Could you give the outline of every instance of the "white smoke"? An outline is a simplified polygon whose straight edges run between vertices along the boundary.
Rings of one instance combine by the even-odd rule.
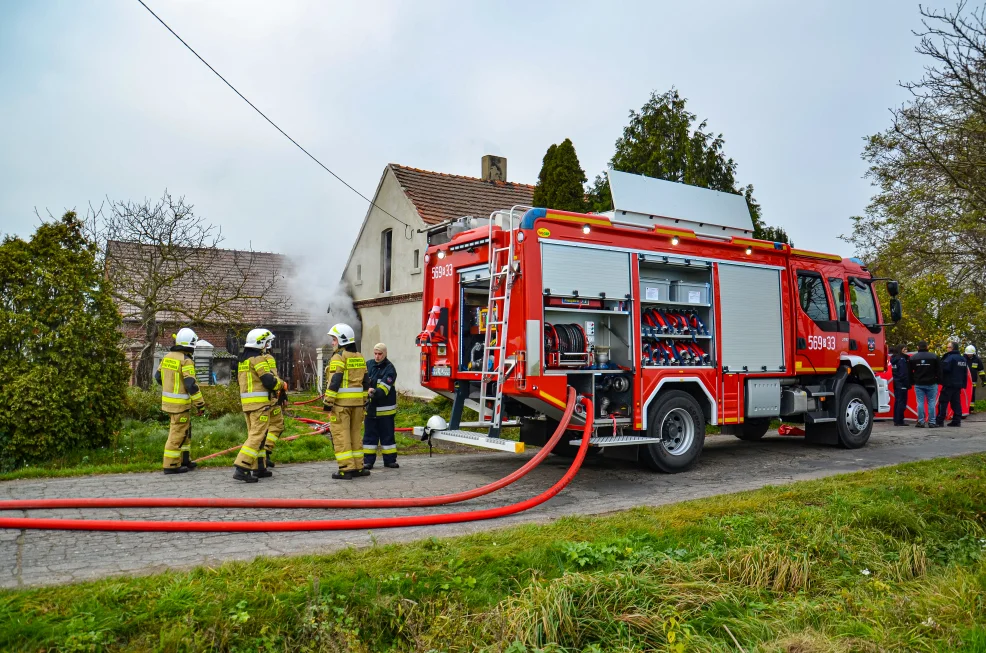
[[[294,310],[304,312],[309,316],[309,322],[313,327],[312,339],[315,344],[327,344],[327,331],[333,325],[341,322],[349,325],[354,329],[358,340],[361,333],[361,324],[345,283],[341,279],[341,271],[327,270],[324,261],[324,253],[313,247],[313,250],[301,253],[293,253],[288,256],[290,264],[285,271],[285,284],[291,295]]]

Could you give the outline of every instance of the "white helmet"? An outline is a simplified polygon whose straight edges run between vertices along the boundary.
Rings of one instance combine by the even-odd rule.
[[[965,355],[976,355],[977,352],[976,347],[970,344],[965,349]]]
[[[268,329],[258,328],[250,331],[247,335],[244,347],[262,350],[266,348],[273,340],[274,336]]]
[[[192,329],[185,327],[187,328],[181,328],[174,336],[176,346],[185,347],[194,347],[196,342],[198,341],[198,336]]]
[[[427,421],[426,427],[430,432],[439,431],[447,429],[447,424],[445,420],[439,415],[434,415]]]
[[[349,326],[342,323],[338,323],[330,328],[328,335],[337,339],[339,346],[343,346],[355,343],[355,334],[353,329]]]

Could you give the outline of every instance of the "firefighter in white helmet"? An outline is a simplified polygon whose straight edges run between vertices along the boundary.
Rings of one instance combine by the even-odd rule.
[[[354,330],[346,324],[336,324],[327,332],[336,350],[325,371],[326,385],[323,400],[323,409],[330,413],[329,419],[335,454],[340,470],[332,475],[333,479],[347,480],[362,476],[370,476],[370,471],[363,469],[363,458],[361,430],[364,416],[364,406],[368,396],[366,385],[367,375],[366,362],[356,350]]]
[[[965,348],[964,353],[972,382],[972,395],[970,398],[970,405],[969,409],[970,413],[975,412],[973,404],[976,400],[976,387],[978,383],[986,388],[986,370],[984,370],[982,361],[978,355],[976,347],[970,344]]]
[[[164,448],[163,469],[165,474],[175,474],[188,472],[197,466],[190,459],[191,425],[191,417],[193,406],[197,413],[201,411],[205,405],[201,392],[196,383],[194,362],[191,356],[198,337],[191,328],[182,328],[174,335],[175,343],[164,358],[155,374],[155,380],[162,385],[162,411],[170,415],[169,435]]]
[[[284,415],[284,407],[287,402],[287,384],[278,376],[275,359],[272,353],[273,335],[266,343],[264,351],[264,357],[268,364],[268,368],[273,375],[281,389],[272,395],[271,402],[270,415],[267,434],[265,440],[264,455],[267,469],[274,467],[271,456],[277,443],[285,428]]]
[[[247,428],[247,437],[234,463],[234,479],[252,483],[272,475],[266,467],[264,444],[270,418],[272,400],[283,388],[283,381],[279,380],[263,352],[274,336],[268,329],[253,329],[248,333],[244,347],[238,358],[238,380],[242,409],[245,416]]]

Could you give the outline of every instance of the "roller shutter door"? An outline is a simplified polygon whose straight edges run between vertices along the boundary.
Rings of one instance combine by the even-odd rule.
[[[725,372],[742,372],[746,366],[749,372],[780,371],[784,363],[784,349],[781,298],[780,270],[774,269],[718,263],[718,268],[722,330],[722,364]]]
[[[543,243],[542,248],[542,269],[543,289],[549,289],[552,295],[572,296],[577,292],[580,297],[598,297],[604,292],[607,298],[624,299],[630,292],[630,257],[628,253],[589,248]]]

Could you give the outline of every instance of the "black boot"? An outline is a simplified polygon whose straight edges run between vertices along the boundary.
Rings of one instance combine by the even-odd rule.
[[[181,465],[191,471],[195,470],[198,464],[190,460],[190,451],[182,451],[182,460]]]
[[[371,475],[371,470],[365,469],[360,469],[353,472],[354,476],[359,477],[367,477]]]
[[[177,467],[163,468],[163,473],[167,475],[185,473],[189,471],[188,467],[182,466]]]
[[[396,469],[400,467],[398,463],[395,461],[393,462],[386,462],[385,461],[384,466],[388,468],[392,468]]]
[[[330,478],[337,480],[351,480],[355,478],[355,471],[339,471],[332,474]]]
[[[258,456],[257,460],[258,468],[254,471],[254,475],[258,478],[268,478],[273,476],[273,473],[267,469],[266,464],[266,460],[265,456]]]
[[[234,471],[233,478],[248,483],[258,483],[260,479],[252,475],[249,470],[238,466],[234,466]]]
[[[275,465],[272,461],[271,458],[271,454],[268,450],[265,454],[266,462],[266,466],[271,469],[275,467]]]

